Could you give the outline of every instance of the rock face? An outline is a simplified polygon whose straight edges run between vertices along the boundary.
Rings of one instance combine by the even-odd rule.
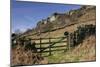
[[[48,31],[59,27],[64,26],[64,25],[69,23],[70,21],[70,16],[66,14],[60,14],[56,13],[58,14],[54,13],[53,15],[44,20],[38,22],[37,25],[36,30],[39,31],[41,30],[41,32],[46,31]]]

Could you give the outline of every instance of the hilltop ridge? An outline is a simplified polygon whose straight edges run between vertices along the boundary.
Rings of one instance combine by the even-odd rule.
[[[31,29],[26,31],[24,34],[25,35],[34,35],[32,34],[36,35],[35,34],[45,33],[49,31],[56,31],[58,28],[60,30],[61,29],[69,26],[70,25],[81,23],[94,20],[96,19],[96,13],[95,15],[96,11],[95,12],[96,7],[94,6],[89,6],[91,5],[87,6],[82,6],[81,8],[74,10],[70,10],[69,12],[63,13],[54,13],[50,16],[46,18],[48,19],[44,19],[38,22],[36,28]]]

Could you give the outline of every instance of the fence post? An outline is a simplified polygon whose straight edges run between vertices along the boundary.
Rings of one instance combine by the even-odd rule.
[[[67,40],[66,45],[68,46],[66,47],[68,51],[69,49],[70,51],[70,43],[71,45],[70,41],[71,43],[71,38],[70,33],[69,33],[66,38]]]
[[[42,56],[41,47],[42,47],[41,44],[42,41],[41,40],[42,40],[40,36],[40,56],[41,54]]]
[[[76,36],[75,34],[76,38],[75,42],[76,40],[76,44],[78,44],[78,38],[79,34],[77,29],[76,31]]]
[[[69,33],[68,32],[64,32],[64,34],[66,37],[66,50],[69,50]]]
[[[51,55],[51,46],[49,48],[49,55]],[[51,45],[51,39],[49,36],[49,45]]]
[[[71,38],[70,37],[70,32],[68,35],[68,50],[70,50],[70,42]]]

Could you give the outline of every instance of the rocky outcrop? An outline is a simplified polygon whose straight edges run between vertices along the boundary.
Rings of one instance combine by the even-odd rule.
[[[38,33],[43,32],[47,32],[51,30],[58,29],[65,26],[76,23],[77,22],[84,21],[82,20],[86,20],[90,19],[88,20],[95,19],[96,15],[95,16],[96,7],[94,6],[87,5],[89,6],[82,6],[81,8],[74,10],[70,10],[69,12],[65,13],[57,13],[57,12],[52,14],[52,15],[46,18],[47,19],[42,19],[42,20],[38,22],[36,28],[34,28],[34,32],[40,32]]]

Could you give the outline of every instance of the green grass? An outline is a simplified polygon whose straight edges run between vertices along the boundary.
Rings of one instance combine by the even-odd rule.
[[[76,55],[78,56],[75,55],[74,57],[74,55],[70,53],[66,53],[62,52],[64,53],[56,53],[53,55],[46,57],[48,58],[48,62],[51,63],[59,63],[72,62],[79,62],[80,60],[80,56]]]

